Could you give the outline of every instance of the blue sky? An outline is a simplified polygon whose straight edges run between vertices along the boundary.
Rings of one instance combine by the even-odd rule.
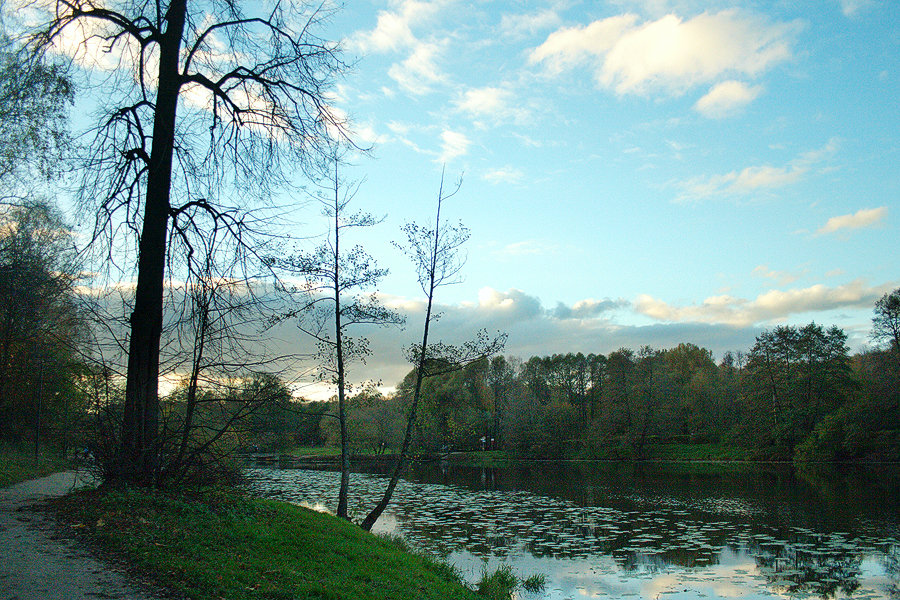
[[[462,176],[462,189],[446,206],[447,214],[471,228],[464,282],[438,291],[443,316],[434,333],[455,342],[481,327],[510,333],[506,353],[522,357],[559,352],[609,352],[623,346],[667,348],[684,341],[710,348],[719,359],[726,350],[748,350],[759,331],[782,323],[843,326],[855,351],[867,345],[874,301],[900,284],[897,244],[900,204],[900,5],[893,0],[751,1],[648,0],[566,1],[355,0],[336,10],[320,35],[340,41],[353,67],[337,85],[330,103],[349,117],[358,142],[373,149],[355,157],[346,175],[364,180],[356,206],[387,217],[383,224],[356,237],[391,273],[380,288],[384,300],[410,316],[407,331],[371,331],[373,356],[354,378],[396,383],[408,368],[398,347],[419,334],[421,297],[412,267],[392,245],[404,221],[430,221],[443,167],[450,182]],[[297,209],[303,237],[326,229],[312,208]],[[294,331],[282,330],[287,346],[299,344]]]
[[[522,356],[564,351],[608,352],[622,345],[666,347],[683,340],[711,348],[720,358],[725,349],[747,350],[759,330],[783,323],[837,324],[847,331],[854,350],[866,345],[874,300],[900,285],[897,239],[900,192],[900,3],[883,1],[763,2],[638,1],[580,2],[407,1],[352,1],[336,14],[326,35],[340,39],[356,66],[339,85],[334,103],[350,115],[360,140],[374,145],[370,156],[357,158],[354,175],[365,178],[358,204],[389,219],[361,241],[393,271],[382,287],[387,298],[398,305],[417,296],[414,275],[388,243],[400,222],[430,217],[443,164],[450,178],[463,177],[462,191],[448,204],[448,212],[472,229],[464,283],[440,291],[451,336],[473,325],[509,330],[508,352]]]

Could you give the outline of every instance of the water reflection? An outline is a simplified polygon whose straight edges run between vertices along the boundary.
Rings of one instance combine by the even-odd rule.
[[[897,496],[883,493],[898,481],[897,472],[887,471],[879,478],[871,472],[795,475],[787,466],[728,468],[716,466],[523,464],[509,469],[477,469],[446,466],[418,467],[397,488],[391,512],[378,527],[404,536],[412,544],[445,557],[476,579],[484,564],[509,563],[522,575],[543,571],[548,577],[549,598],[613,597],[693,598],[740,597],[900,598],[900,550]],[[249,469],[253,489],[261,494],[294,502],[334,507],[337,473],[302,470]],[[374,472],[353,475],[350,493],[357,516],[374,503],[384,486],[384,478]]]

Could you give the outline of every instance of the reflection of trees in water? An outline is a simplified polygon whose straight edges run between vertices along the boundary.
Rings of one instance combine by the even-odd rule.
[[[881,558],[881,562],[887,576],[889,582],[885,591],[889,594],[890,598],[900,600],[900,545],[891,545]]]
[[[760,546],[754,554],[759,571],[764,575],[773,587],[782,588],[791,593],[813,593],[824,598],[833,598],[838,590],[849,596],[860,587],[861,567],[863,554],[859,552],[816,549],[818,539],[812,542],[800,541],[783,545],[767,544]]]

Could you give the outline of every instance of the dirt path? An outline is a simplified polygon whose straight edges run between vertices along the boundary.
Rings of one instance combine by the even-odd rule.
[[[60,526],[45,511],[33,509],[41,500],[62,495],[83,484],[73,472],[64,472],[0,489],[0,600],[56,600],[103,599],[160,600],[165,597],[161,591],[157,591],[127,575],[121,567],[98,558],[76,540],[60,534]]]

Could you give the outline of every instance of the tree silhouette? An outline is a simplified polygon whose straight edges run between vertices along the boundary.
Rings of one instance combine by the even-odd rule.
[[[167,267],[190,273],[196,240],[206,238],[210,227],[225,231],[237,240],[236,247],[249,257],[266,228],[252,208],[269,206],[272,192],[317,161],[328,139],[346,138],[344,124],[327,105],[329,85],[344,68],[336,45],[317,38],[313,32],[328,13],[311,4],[278,3],[266,13],[259,5],[248,3],[245,11],[237,1],[172,0],[153,3],[133,0],[108,5],[90,0],[64,0],[52,3],[47,24],[36,32],[30,44],[37,52],[52,46],[71,53],[79,63],[98,67],[113,63],[95,86],[102,108],[85,161],[81,201],[96,216],[92,244],[105,248],[109,262],[115,264],[124,248],[127,268],[134,266],[127,252],[137,248],[136,283],[130,326],[122,448],[116,477],[138,483],[152,483],[158,467],[160,341]]]

